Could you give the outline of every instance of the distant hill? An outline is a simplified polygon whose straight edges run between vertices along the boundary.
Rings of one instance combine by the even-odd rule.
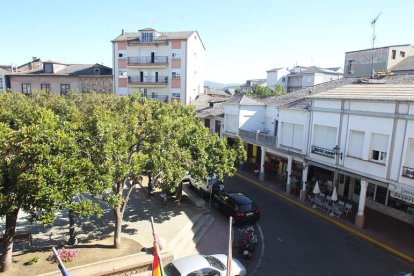
[[[240,84],[238,83],[219,83],[211,81],[206,81],[205,80],[204,85],[209,87],[212,88],[219,89],[230,86],[240,86]]]

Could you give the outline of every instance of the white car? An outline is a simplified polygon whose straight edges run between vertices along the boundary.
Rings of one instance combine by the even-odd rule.
[[[220,190],[224,189],[224,185],[223,184],[218,182],[215,175],[213,177],[209,177],[205,179],[200,181],[201,180],[198,181],[192,178],[192,177],[188,175],[186,176],[185,176],[183,181],[187,182],[197,190],[202,197],[203,197],[215,192],[213,186],[217,185],[218,190]]]
[[[213,276],[227,276],[226,266],[227,262],[227,256],[223,254],[217,254],[213,255],[192,255],[188,256],[175,260],[168,264],[164,266],[164,272],[166,276],[206,276],[204,275]],[[231,276],[246,276],[246,270],[239,260],[232,258]]]

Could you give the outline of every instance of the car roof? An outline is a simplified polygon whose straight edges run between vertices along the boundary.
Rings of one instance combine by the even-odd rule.
[[[238,192],[230,192],[228,195],[229,197],[238,203],[243,204],[248,204],[253,202],[252,200],[242,193]]]
[[[182,275],[186,275],[198,269],[200,269],[206,267],[210,267],[210,265],[207,260],[202,256],[204,255],[190,255],[192,256],[188,256],[174,260],[171,262],[178,270]]]

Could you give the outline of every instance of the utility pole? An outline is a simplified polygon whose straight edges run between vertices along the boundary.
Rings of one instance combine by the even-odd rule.
[[[375,26],[376,22],[381,14],[383,12],[380,12],[377,16],[377,17],[372,20],[371,25],[373,29],[372,43],[371,60],[371,79],[375,78],[374,77],[373,62],[374,55],[375,41],[376,38],[375,33]]]

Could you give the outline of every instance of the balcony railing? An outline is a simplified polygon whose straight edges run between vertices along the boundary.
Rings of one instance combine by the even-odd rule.
[[[128,57],[128,65],[166,65],[168,62],[168,57],[166,56],[158,56],[154,57],[148,56],[140,56],[136,57]]]
[[[160,37],[155,37],[151,39],[147,39],[143,40],[139,39],[134,39],[128,40],[127,44],[131,46],[135,45],[156,44],[168,44],[168,41],[166,36],[158,36]]]
[[[334,158],[335,154],[333,149],[329,149],[312,145],[311,152],[317,154],[322,155],[330,158]]]
[[[414,180],[414,168],[410,168],[410,167],[403,166],[402,175],[403,176],[410,178],[413,178]]]
[[[150,95],[142,95],[145,97],[149,99],[153,99],[158,100],[163,102],[168,103],[168,96],[164,95],[158,95],[155,93],[154,93]]]
[[[258,145],[261,145],[269,147],[275,149],[277,148],[277,137],[262,133],[259,132],[261,131],[249,131],[241,129],[239,129],[239,134],[243,141],[254,143]]]
[[[128,76],[128,83],[133,84],[167,84],[168,82],[168,77],[166,76],[142,76],[144,77],[138,76]]]

